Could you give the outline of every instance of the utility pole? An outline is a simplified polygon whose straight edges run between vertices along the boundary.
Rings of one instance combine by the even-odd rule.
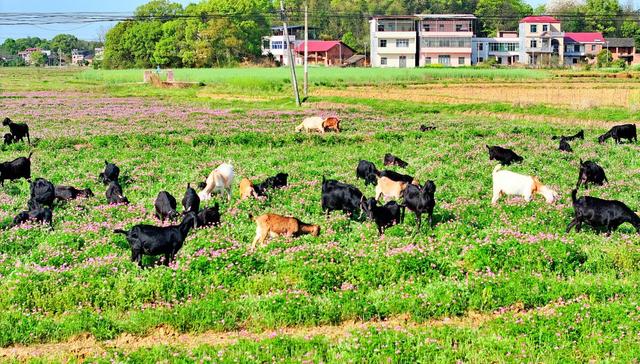
[[[58,51],[59,63],[59,67],[62,67],[62,55],[61,48],[59,48]]]
[[[286,46],[288,55],[290,69],[291,73],[292,83],[294,94],[297,106],[301,106],[300,96],[299,93],[296,74],[295,67],[295,63],[293,55],[293,52],[289,43],[289,38],[287,21],[284,6],[284,0],[280,0],[281,16],[283,22],[283,26],[284,36],[285,39],[283,44]]]
[[[308,8],[307,1],[305,1],[305,12],[304,17],[305,24],[304,22],[305,29],[304,52],[304,84],[303,89],[305,100],[308,96]]]

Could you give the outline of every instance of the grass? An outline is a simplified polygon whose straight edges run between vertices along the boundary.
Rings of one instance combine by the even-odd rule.
[[[96,198],[58,205],[54,212],[54,231],[31,225],[0,231],[0,347],[67,341],[87,332],[98,340],[118,339],[123,334],[144,336],[161,327],[195,335],[213,331],[245,330],[254,332],[406,317],[414,326],[357,330],[351,338],[277,336],[222,345],[141,347],[130,350],[111,348],[93,358],[97,361],[155,362],[164,359],[187,362],[217,358],[221,361],[354,362],[456,362],[582,362],[596,360],[629,362],[638,356],[639,319],[640,239],[630,225],[624,225],[608,239],[589,228],[580,233],[563,234],[573,214],[569,194],[576,181],[579,158],[593,160],[604,166],[611,184],[579,193],[624,201],[637,210],[638,145],[598,144],[595,137],[609,126],[584,122],[593,114],[634,118],[636,114],[622,108],[592,109],[569,115],[585,131],[586,140],[572,143],[575,154],[560,153],[550,135],[573,134],[578,126],[529,120],[532,113],[562,116],[567,110],[546,106],[523,108],[512,104],[458,105],[379,101],[355,96],[348,98],[320,98],[300,110],[280,98],[272,102],[201,98],[193,91],[156,89],[141,85],[105,85],[100,81],[77,79],[78,73],[37,74],[51,82],[44,84],[27,71],[3,70],[2,102],[6,116],[29,123],[34,138],[33,177],[46,177],[55,183],[93,188]],[[408,212],[405,223],[389,229],[380,239],[373,223],[335,213],[327,220],[320,209],[320,183],[323,175],[356,185],[369,197],[375,190],[354,177],[358,160],[367,158],[381,167],[382,156],[389,151],[410,163],[406,173],[437,183],[436,226],[415,234],[415,218]],[[232,203],[221,201],[223,226],[192,232],[174,265],[152,267],[156,260],[145,257],[146,270],[130,262],[127,241],[110,231],[142,222],[158,224],[153,215],[153,201],[159,190],[167,190],[180,200],[187,182],[196,183],[223,161],[233,161],[237,175]],[[497,206],[490,206],[492,162],[488,161],[484,144],[508,146],[525,157],[524,163],[508,169],[535,175],[562,194],[562,201],[550,207],[540,197],[528,204],[518,198],[503,198]],[[293,215],[323,228],[320,237],[278,238],[253,253],[247,248],[256,229],[246,214],[272,212]],[[291,185],[262,201],[239,201],[237,187],[240,176],[259,181],[280,171],[288,172]],[[120,165],[125,195],[133,202],[130,206],[106,206],[103,187],[96,180],[105,159]],[[0,225],[6,226],[26,205],[29,184],[19,180],[0,188]],[[323,135],[296,134],[292,131],[301,118],[312,113],[337,114],[343,119],[344,133]],[[476,314],[489,318],[471,325],[432,325],[433,320]],[[28,154],[30,147],[20,144],[1,147],[1,161]],[[507,122],[490,114],[506,110],[519,116]],[[436,124],[434,132],[418,133],[419,124]],[[469,109],[489,111],[488,115],[468,114]]]

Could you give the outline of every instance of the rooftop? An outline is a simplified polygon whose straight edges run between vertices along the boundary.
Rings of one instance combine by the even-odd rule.
[[[308,52],[325,52],[338,45],[342,44],[346,47],[349,47],[345,45],[340,41],[331,41],[310,40],[308,43]],[[294,49],[297,52],[304,52],[304,42],[299,42]]]
[[[562,23],[557,19],[551,16],[529,16],[520,20],[520,23]]]
[[[603,43],[605,39],[602,33],[596,32],[566,32],[564,38],[566,42],[571,43]]]

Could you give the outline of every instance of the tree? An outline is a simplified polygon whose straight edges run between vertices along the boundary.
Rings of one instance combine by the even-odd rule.
[[[518,29],[519,19],[532,13],[533,11],[532,7],[521,0],[479,0],[476,7],[475,15],[479,17],[483,32],[487,35],[495,35],[498,30],[514,30]]]
[[[636,21],[630,20],[626,20],[622,25],[620,31],[622,37],[633,38],[635,42],[636,48],[640,47],[640,25]]]
[[[607,49],[604,49],[598,53],[597,58],[597,67],[599,68],[604,67],[608,67],[611,63],[613,61],[613,57],[611,52]]]
[[[615,34],[616,30],[616,26],[614,18],[620,14],[621,8],[617,0],[586,0],[585,11],[586,22],[590,30],[601,32],[606,36]]]
[[[39,67],[45,65],[47,61],[47,57],[43,52],[39,51],[35,51],[30,54],[30,62],[31,64]]]
[[[69,56],[73,49],[77,49],[79,41],[77,37],[69,34],[57,34],[51,41],[50,45],[51,49],[56,51],[60,50],[63,54]]]
[[[361,48],[358,43],[357,39],[355,37],[352,32],[346,32],[342,37],[342,42],[346,45],[355,50],[359,50]]]

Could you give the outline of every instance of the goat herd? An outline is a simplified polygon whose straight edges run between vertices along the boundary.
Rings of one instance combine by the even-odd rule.
[[[361,160],[356,167],[356,179],[364,179],[364,185],[375,185],[375,196],[367,199],[356,186],[322,177],[321,194],[321,209],[328,215],[333,211],[343,211],[351,216],[361,211],[376,224],[380,236],[389,227],[403,222],[406,208],[415,213],[419,232],[423,214],[428,214],[429,224],[433,227],[436,185],[430,179],[422,185],[414,177],[390,170],[378,170],[373,162]],[[199,194],[188,183],[183,199],[182,223],[163,227],[139,223],[128,230],[116,229],[114,233],[125,235],[131,249],[131,260],[141,265],[142,255],[164,255],[165,264],[171,262],[182,246],[190,230],[195,227],[220,224],[219,204],[200,209],[200,203],[212,199],[212,193],[224,194],[230,202],[234,175],[233,165],[224,162],[210,173],[204,182],[199,183]],[[27,179],[30,183],[30,196],[26,210],[16,215],[10,228],[30,220],[48,224],[53,228],[52,221],[54,202],[95,196],[90,189],[78,189],[71,186],[54,185],[42,177],[31,181],[31,154],[0,164],[0,184],[7,180]],[[588,183],[602,185],[608,181],[602,168],[592,161],[580,161],[579,181],[571,193],[575,216],[567,228],[567,232],[574,227],[579,231],[583,222],[596,228],[604,227],[608,235],[624,222],[630,222],[640,233],[640,218],[622,202],[585,196],[577,198],[577,188]],[[497,146],[487,146],[490,160],[501,162],[493,169],[493,191],[492,204],[496,203],[502,194],[523,196],[529,202],[535,194],[541,194],[550,204],[557,199],[558,193],[541,183],[537,177],[523,175],[502,169],[502,165],[523,162],[523,158],[511,150]],[[298,218],[268,213],[255,217],[249,214],[250,219],[256,222],[256,234],[251,246],[254,250],[257,244],[264,244],[267,238],[281,235],[293,237],[305,234],[320,235],[320,226],[302,223]],[[248,178],[242,178],[239,185],[241,199],[266,197],[269,190],[287,186],[289,174],[280,173],[254,185]],[[119,181],[120,169],[115,164],[105,161],[104,171],[99,174],[99,179],[106,187],[105,195],[109,204],[128,204]],[[161,221],[177,219],[180,215],[177,211],[177,201],[168,191],[160,191],[155,201],[155,216]],[[334,117],[327,118],[311,117],[305,119],[295,130],[340,131],[340,120]],[[635,124],[617,125],[597,139],[601,143],[611,136],[618,144],[623,139],[637,141]],[[28,125],[13,123],[8,117],[1,123],[12,131],[4,136],[5,145],[21,141],[26,136],[30,144]],[[552,137],[560,140],[560,150],[571,152],[569,142],[576,139],[584,139],[584,130],[572,136]],[[406,168],[408,163],[390,153],[383,157],[383,165]],[[420,131],[435,130],[434,126],[421,125]],[[381,197],[387,204],[378,205]]]

